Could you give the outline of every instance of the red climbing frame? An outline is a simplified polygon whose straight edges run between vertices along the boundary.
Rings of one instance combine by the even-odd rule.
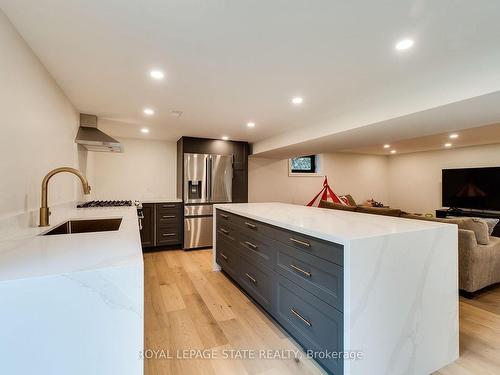
[[[324,200],[327,201],[329,197],[334,203],[342,204],[343,205],[347,205],[344,201],[339,198],[333,191],[328,184],[327,178],[325,175],[325,177],[322,190],[306,205],[309,206],[313,206],[319,196],[322,196],[320,200]]]

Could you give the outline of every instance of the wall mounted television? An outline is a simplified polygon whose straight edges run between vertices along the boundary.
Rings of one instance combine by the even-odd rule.
[[[484,210],[500,211],[500,167],[483,167],[485,168],[442,169],[442,203],[444,207],[461,208]]]

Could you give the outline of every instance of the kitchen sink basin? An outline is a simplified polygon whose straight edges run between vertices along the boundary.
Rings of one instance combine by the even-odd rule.
[[[58,235],[63,234],[86,233],[96,232],[113,231],[117,231],[121,224],[123,218],[113,218],[111,219],[101,219],[79,220],[70,220],[65,222],[61,224],[49,231],[42,235]]]

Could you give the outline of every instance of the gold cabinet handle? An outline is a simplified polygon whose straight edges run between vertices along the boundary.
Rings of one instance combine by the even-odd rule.
[[[162,205],[162,208],[173,208],[176,206],[172,204],[168,204],[166,205]]]
[[[308,277],[310,277],[313,275],[309,272],[308,272],[293,264],[290,264],[290,267],[299,272],[300,272]]]
[[[224,254],[221,252],[220,253],[221,257],[225,260],[227,261],[228,259],[228,257]]]
[[[166,219],[170,218],[174,218],[177,216],[173,215],[163,215],[162,218]]]
[[[244,275],[248,278],[255,284],[257,283],[257,280],[253,277],[247,273]]]
[[[164,237],[168,237],[175,236],[175,233],[165,233],[161,235]]]
[[[244,243],[255,250],[259,247],[258,246],[248,241],[245,241]]]
[[[222,233],[227,234],[229,233],[229,231],[223,228],[219,228],[219,229]]]
[[[245,222],[246,225],[251,228],[254,229],[256,228],[256,225],[248,222]]]
[[[290,237],[289,240],[296,243],[307,247],[311,247],[310,243],[296,239],[292,237]]]
[[[306,319],[299,313],[294,309],[292,308],[290,311],[296,316],[305,324],[309,327],[313,326],[312,325],[311,322]]]
[[[222,218],[227,219],[228,219],[228,215],[222,214],[223,213],[219,214]]]

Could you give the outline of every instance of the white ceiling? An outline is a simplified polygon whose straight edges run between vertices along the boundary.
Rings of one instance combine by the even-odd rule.
[[[348,128],[336,129],[336,119],[348,116],[369,114],[371,110],[389,105],[401,111],[411,102],[422,110],[500,90],[500,2],[487,0],[467,1],[445,0],[371,0],[331,1],[284,0],[262,1],[220,0],[0,0],[0,6],[59,84],[78,110],[99,115],[103,128],[110,129],[111,135],[175,140],[182,135],[213,137],[227,135],[233,139],[265,142],[275,136],[277,146],[262,144],[263,151],[283,146],[284,135],[290,132],[315,133],[321,123],[329,122],[328,135]],[[414,48],[403,53],[394,51],[395,42],[406,36],[416,39]],[[167,76],[163,82],[153,82],[147,74],[151,68],[163,69]],[[364,124],[392,119],[396,111],[375,114]],[[290,98],[301,94],[306,99],[300,109],[291,105]],[[143,117],[142,111],[147,105],[157,111],[152,118]],[[179,119],[168,115],[173,110],[184,111]],[[152,130],[145,136],[138,130],[145,125]],[[250,130],[244,125],[252,119],[257,125]]]
[[[471,131],[476,128],[500,122],[500,92],[485,95],[437,107],[403,116],[393,118],[346,130],[340,130],[333,133],[316,138],[304,140],[300,142],[289,142],[286,146],[276,147],[268,151],[260,152],[256,155],[260,157],[275,158],[286,158],[299,155],[305,155],[313,153],[340,152],[344,151],[364,153],[368,150],[372,150],[374,154],[380,154],[374,150],[385,144],[400,144],[407,140],[421,139],[434,136],[439,137],[445,132],[461,132],[467,129]],[[409,147],[407,151],[401,150],[401,152],[415,152],[435,149],[435,147],[425,147],[421,145],[418,150],[412,151]],[[476,143],[472,142],[466,145],[490,144],[483,138],[474,138]],[[496,140],[493,128],[486,128],[491,131],[491,138]]]
[[[371,145],[363,147],[359,147],[341,151],[351,153],[377,155],[392,155],[390,150],[395,150],[397,155],[402,154],[435,150],[445,150],[472,146],[497,144],[499,154],[500,152],[500,123],[490,125],[444,133],[421,137],[400,140],[394,142]],[[459,138],[450,138],[451,134],[457,135]],[[384,145],[389,145],[389,148],[384,148]],[[450,144],[450,146],[445,146],[445,144]]]

